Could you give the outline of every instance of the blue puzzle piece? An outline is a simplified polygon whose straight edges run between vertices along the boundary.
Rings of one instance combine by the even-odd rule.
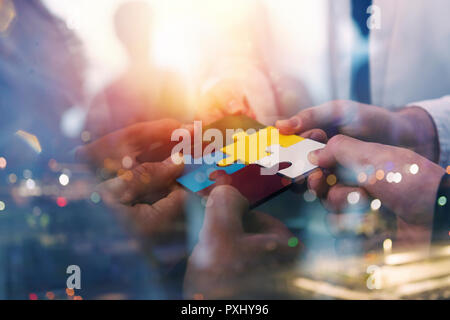
[[[203,157],[203,164],[194,164],[191,155],[184,155],[185,165],[183,175],[176,180],[185,187],[195,193],[204,189],[216,183],[217,182],[209,180],[209,176],[212,172],[220,170],[224,171],[228,174],[232,174],[245,167],[245,164],[235,163],[229,166],[223,167],[219,167],[216,163],[221,160],[228,156],[220,152],[216,152],[213,154]],[[212,163],[213,164],[208,164],[204,162]]]

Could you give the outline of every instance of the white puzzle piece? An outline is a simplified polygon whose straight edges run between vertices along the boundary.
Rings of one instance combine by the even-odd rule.
[[[259,160],[255,163],[266,168],[270,168],[276,165],[284,162],[288,162],[292,164],[289,168],[277,171],[287,177],[294,179],[299,177],[317,168],[317,166],[312,164],[308,159],[308,154],[313,151],[324,148],[326,145],[309,139],[306,139],[287,148],[282,147],[278,145],[272,145],[265,150],[272,154]]]

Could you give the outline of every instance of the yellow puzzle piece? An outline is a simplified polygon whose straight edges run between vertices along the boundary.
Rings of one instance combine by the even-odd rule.
[[[244,164],[252,164],[264,157],[271,155],[266,152],[267,148],[272,145],[279,145],[286,148],[299,142],[304,140],[304,138],[294,135],[285,135],[279,134],[279,130],[274,127],[271,126],[249,135],[245,132],[236,133],[233,137],[235,143],[228,145],[221,149],[221,151],[229,156],[217,163],[220,167],[231,165],[237,161],[239,161]]]

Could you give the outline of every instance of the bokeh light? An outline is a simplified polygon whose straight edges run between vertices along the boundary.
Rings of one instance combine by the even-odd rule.
[[[447,203],[447,198],[444,196],[442,196],[438,198],[438,204],[441,206],[445,206]]]
[[[334,186],[337,182],[337,178],[334,174],[330,174],[329,176],[328,174],[327,181],[326,179],[328,185],[330,186]]]
[[[23,176],[25,179],[29,179],[32,178],[32,174],[31,170],[29,170],[27,169],[23,171]]]
[[[317,198],[316,193],[314,191],[310,190],[309,190],[305,192],[303,196],[305,201],[308,202],[314,202]]]
[[[352,205],[357,204],[360,200],[360,193],[356,191],[352,191],[354,192],[350,192],[347,196],[347,199],[348,203]]]
[[[363,172],[361,172],[359,173],[357,178],[359,183],[361,183],[361,184],[366,182],[367,180],[367,174]]]
[[[81,134],[81,140],[86,143],[90,141],[91,139],[91,135],[89,131],[83,131]]]
[[[375,211],[380,209],[381,205],[381,201],[379,199],[375,199],[371,201],[371,209]]]
[[[74,296],[75,293],[74,289],[70,288],[66,288],[66,294],[71,297]]]
[[[67,186],[69,184],[70,180],[70,179],[68,175],[63,173],[59,177],[59,183],[63,186]]]
[[[377,180],[381,180],[380,181],[384,179],[385,174],[383,170],[382,169],[378,169],[380,170],[377,170],[375,175]]]
[[[29,300],[38,300],[38,298],[37,294],[34,293],[30,293],[29,296]]]
[[[55,294],[52,292],[47,292],[46,295],[47,299],[52,300],[55,298]]]
[[[101,197],[100,197],[99,193],[95,192],[93,192],[90,197],[90,200],[94,203],[96,204],[100,202],[101,201]]]
[[[17,182],[17,175],[12,173],[8,176],[9,183],[10,182],[12,184],[13,184]]]
[[[0,201],[0,211],[4,211],[6,207],[6,204],[2,201]]]
[[[409,169],[409,170],[411,174],[416,175],[419,171],[419,166],[416,164],[412,164]]]
[[[390,253],[392,250],[392,240],[388,238],[383,241],[383,248],[385,253]]]
[[[133,165],[133,161],[131,157],[127,156],[125,156],[122,160],[122,164],[123,168],[127,169],[131,169]]]
[[[390,183],[394,182],[394,178],[395,174],[392,172],[388,172],[386,176],[386,180],[389,184]]]
[[[58,197],[56,201],[56,202],[59,207],[63,207],[67,206],[67,200],[63,197]]]
[[[48,163],[49,168],[53,171],[55,172],[59,170],[59,166],[58,162],[54,159],[50,159]]]
[[[394,174],[393,178],[393,182],[396,183],[400,183],[402,181],[402,177],[401,173],[398,172]]]
[[[5,158],[4,157],[0,157],[0,169],[5,169],[7,165],[7,162]]]
[[[297,237],[291,237],[288,241],[288,246],[293,248],[298,246],[299,241]]]
[[[32,179],[27,179],[25,184],[27,189],[32,190],[36,187],[36,184],[34,180]]]

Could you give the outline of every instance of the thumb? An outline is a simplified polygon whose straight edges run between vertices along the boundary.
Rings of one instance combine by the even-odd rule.
[[[182,161],[174,163],[171,156],[163,162],[153,163],[144,163],[129,171],[125,172],[121,175],[105,182],[100,185],[100,189],[107,192],[124,204],[132,203],[145,197],[146,202],[152,203],[159,200],[167,194],[173,182],[183,171],[184,166]]]
[[[308,156],[309,162],[322,168],[330,168],[339,165],[348,168],[352,168],[369,164],[370,160],[374,158],[373,154],[377,152],[377,148],[373,147],[377,144],[365,142],[343,135],[338,135],[331,138],[324,149],[313,151]]]
[[[248,211],[249,207],[248,201],[233,187],[224,185],[216,187],[209,196],[206,206],[205,216],[201,236],[206,241],[224,241],[235,238],[238,235],[244,233],[242,219],[244,214]]]

